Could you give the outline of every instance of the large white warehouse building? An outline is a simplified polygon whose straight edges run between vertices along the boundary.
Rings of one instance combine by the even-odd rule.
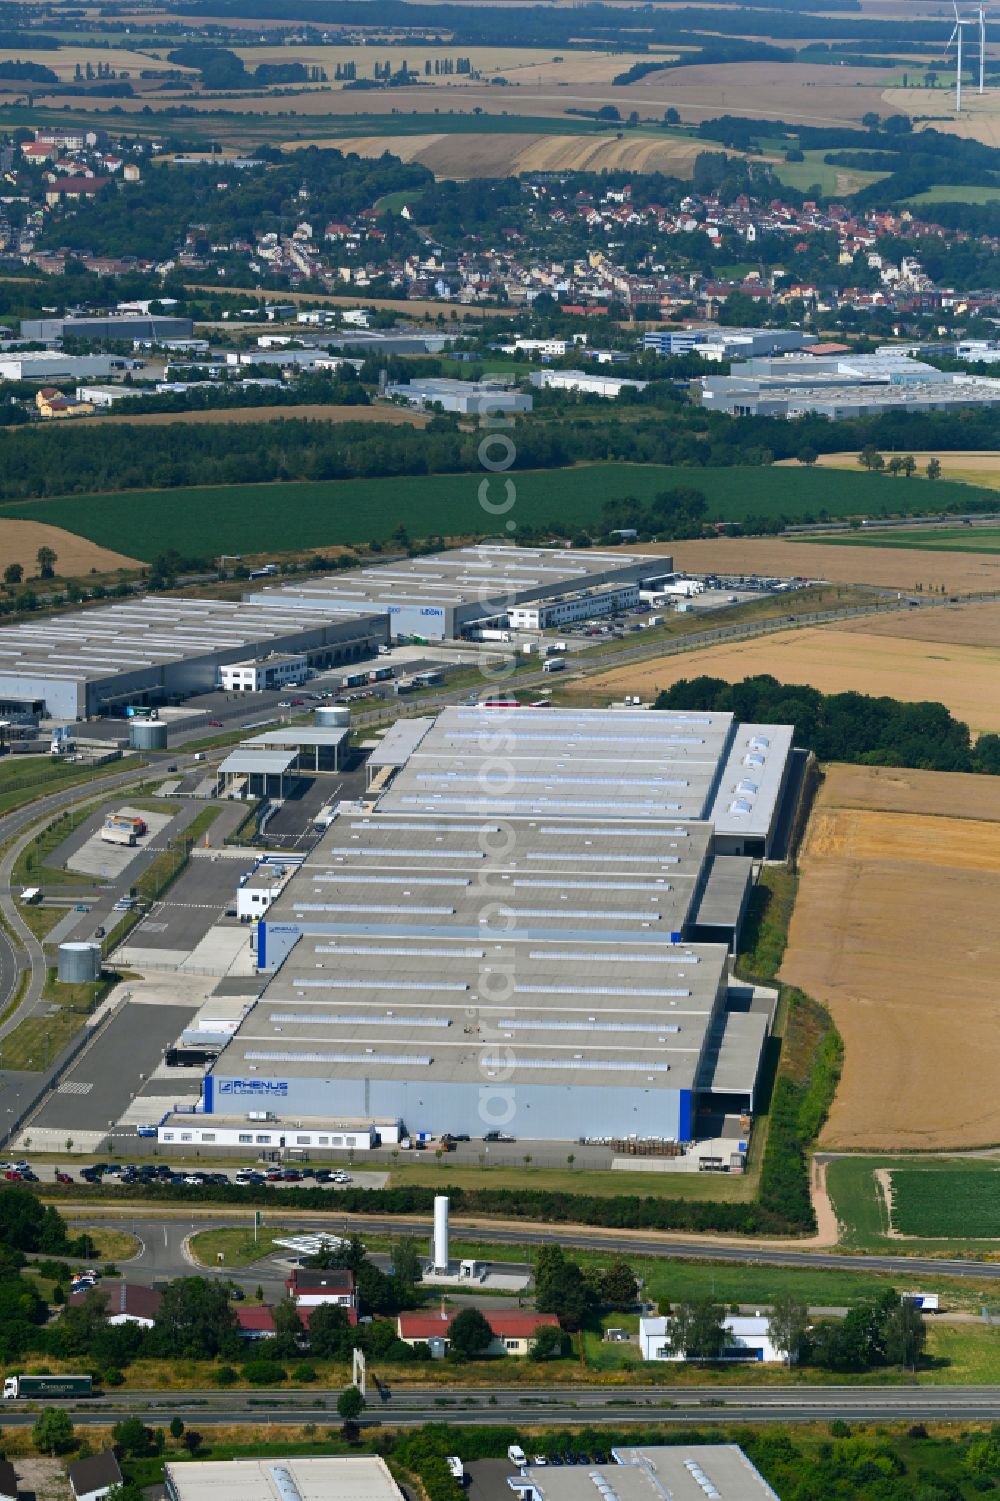
[[[274,586],[250,597],[316,609],[332,607],[388,611],[394,636],[406,635],[438,640],[456,639],[487,623],[505,623],[513,607],[541,599],[556,601],[602,585],[629,585],[671,571],[671,558],[609,552],[534,548],[485,543],[357,570]],[[494,487],[496,502],[504,498],[502,479]]]
[[[261,1107],[303,1129],[323,1120],[403,1122],[409,1131],[476,1135],[497,1128],[534,1140],[643,1138],[684,1142],[696,1135],[698,1111],[753,1111],[769,1010],[730,1004],[727,958],[746,905],[752,861],[722,850],[710,818],[747,736],[728,714],[448,709],[435,719],[400,722],[384,739],[377,778],[389,786],[363,808],[344,808],[257,927],[257,964],[266,988],[207,1077],[198,1132]],[[753,726],[753,739],[767,742],[775,774],[758,780],[759,826],[774,827],[785,789],[790,740],[787,726]]]

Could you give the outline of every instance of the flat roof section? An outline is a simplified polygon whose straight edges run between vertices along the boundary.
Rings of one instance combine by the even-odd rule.
[[[625,1466],[644,1468],[652,1474],[653,1496],[646,1495],[643,1501],[663,1501],[663,1488],[673,1493],[674,1501],[703,1501],[714,1492],[718,1501],[778,1501],[778,1497],[737,1444],[715,1444],[618,1448],[612,1450],[618,1466],[609,1469],[608,1479],[616,1491]]]
[[[752,857],[719,855],[713,857],[703,891],[691,918],[692,923],[700,927],[736,928],[740,920],[753,870]]]
[[[764,839],[770,834],[776,816],[791,753],[794,727],[789,725],[741,724],[736,729],[708,817],[719,834],[725,836],[741,835]]]
[[[769,1018],[766,1012],[742,1011],[727,1011],[721,1019],[721,1031],[710,1041],[705,1053],[698,1085],[701,1090],[717,1094],[746,1094],[752,1098],[756,1085],[763,1049],[768,1035]]]
[[[418,931],[505,935],[514,930],[569,931],[640,936],[679,934],[685,927],[708,854],[711,836],[710,825],[662,820],[556,820],[476,818],[384,812],[341,813],[304,864],[298,876],[269,914],[269,920],[293,923],[311,933],[348,921]]]
[[[330,611],[303,612],[282,605],[280,599],[246,602],[150,597],[91,609],[0,629],[0,673],[86,681],[224,652],[266,647],[268,642],[331,625]],[[346,623],[372,618],[372,611],[342,611],[337,616]]]
[[[245,775],[254,774],[281,775],[288,772],[294,764],[297,758],[295,750],[284,751],[276,750],[251,749],[240,747],[229,755],[222,763],[219,770],[222,775]]]
[[[335,577],[314,578],[271,587],[246,598],[280,600],[308,607],[329,599],[360,607],[377,603],[381,606],[421,605],[455,609],[463,622],[504,611],[525,599],[558,595],[607,582],[637,580],[649,567],[649,559],[635,554],[520,547],[498,543],[485,543],[351,571]]]
[[[445,709],[421,739],[380,800],[379,809],[388,811],[520,815],[703,819],[714,796],[721,766],[733,733],[732,714],[622,711],[557,709],[544,716],[533,710],[492,710],[478,706]]]
[[[247,747],[260,747],[267,748],[303,746],[310,747],[339,747],[350,735],[350,727],[319,727],[312,726],[294,727],[269,731],[251,737],[243,744]]]
[[[367,764],[371,771],[385,767],[399,767],[405,764],[425,736],[435,723],[435,718],[431,716],[397,720],[390,727],[375,750],[371,752]]]
[[[402,1494],[381,1457],[370,1455],[327,1457],[291,1457],[174,1463],[168,1461],[165,1467],[165,1486],[170,1501],[402,1501]]]

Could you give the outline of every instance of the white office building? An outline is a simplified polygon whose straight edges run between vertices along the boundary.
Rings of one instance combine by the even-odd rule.
[[[725,1343],[718,1359],[722,1360],[767,1363],[776,1363],[783,1360],[783,1355],[774,1345],[769,1332],[769,1319],[761,1314],[747,1315],[729,1313],[721,1320],[725,1331]],[[680,1362],[685,1359],[683,1352],[672,1348],[670,1340],[670,1320],[664,1316],[640,1319],[640,1346],[644,1360]]]
[[[640,603],[640,590],[638,584],[630,584],[605,586],[581,592],[563,598],[512,607],[509,613],[510,627],[519,630],[542,630],[559,627],[574,622],[622,612],[635,607]]]

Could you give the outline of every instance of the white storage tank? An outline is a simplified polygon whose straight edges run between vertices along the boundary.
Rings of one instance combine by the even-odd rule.
[[[101,971],[101,948],[98,942],[66,942],[59,945],[57,975],[60,982],[68,984],[82,984],[91,983],[99,979]]]
[[[449,1197],[444,1195],[436,1195],[434,1199],[433,1267],[436,1272],[447,1272],[449,1265]]]
[[[167,724],[158,720],[131,720],[128,727],[130,748],[138,750],[167,750]]]
[[[350,726],[350,708],[345,705],[323,705],[316,708],[314,715],[316,726],[325,728],[346,727]]]

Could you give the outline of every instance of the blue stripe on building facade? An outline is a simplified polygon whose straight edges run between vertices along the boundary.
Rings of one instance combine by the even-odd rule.
[[[203,1101],[203,1111],[206,1115],[214,1113],[214,1076],[210,1073],[205,1076],[204,1082]]]
[[[683,1088],[679,1093],[679,1117],[678,1140],[684,1142],[692,1140],[692,1091]]]

